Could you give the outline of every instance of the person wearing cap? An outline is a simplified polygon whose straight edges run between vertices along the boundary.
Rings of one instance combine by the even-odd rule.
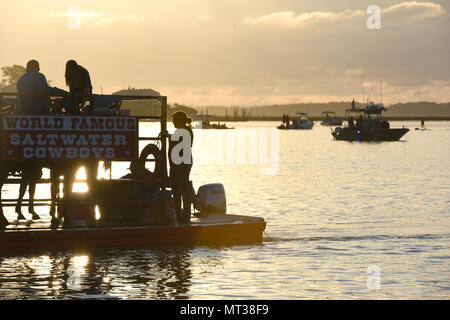
[[[184,148],[177,153],[177,150],[174,150],[178,144],[182,143],[183,135],[179,136],[179,140],[173,139],[176,132],[180,129],[185,129],[189,134],[188,138],[190,138],[190,146],[192,149],[193,139],[193,133],[191,125],[192,120],[184,111],[177,111],[172,116],[174,126],[177,130],[175,132],[170,138],[168,154],[169,154],[170,174],[170,179],[172,184],[172,188],[174,200],[174,204],[178,222],[183,223],[190,223],[191,207],[190,188],[189,177],[192,166],[192,151],[189,157],[183,157]],[[183,204],[183,208],[181,208],[181,203]],[[187,162],[184,160],[188,158]]]
[[[157,191],[158,187],[150,181],[154,173],[144,167],[145,163],[146,162],[142,163],[141,160],[133,160],[130,164],[129,171],[130,169],[130,173],[120,178],[123,179],[128,179],[137,180],[139,183],[139,188],[141,192],[143,199],[150,197],[153,193]]]
[[[152,176],[152,172],[149,170],[140,165],[139,160],[133,160],[130,164],[129,171],[130,169],[130,173],[122,177],[122,179],[128,179],[143,180],[150,179]]]
[[[40,72],[40,67],[38,61],[34,60],[30,60],[27,64],[25,73],[19,79],[17,83],[17,90],[19,94],[44,94],[67,95],[67,92],[58,88],[49,86],[46,77]],[[20,96],[18,106],[15,113],[35,115],[46,115],[50,114],[51,105],[49,96]]]

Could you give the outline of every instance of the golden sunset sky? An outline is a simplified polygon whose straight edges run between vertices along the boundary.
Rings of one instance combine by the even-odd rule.
[[[410,101],[450,102],[450,0],[415,1],[365,0],[279,0],[177,0],[154,1],[150,0],[116,1],[111,0],[0,0],[0,66],[16,64],[25,65],[29,59],[38,59],[42,71],[54,86],[65,88],[64,75],[65,62],[72,58],[90,71],[95,93],[111,93],[129,86],[140,88],[151,88],[168,97],[170,103],[176,102],[191,105],[260,105],[278,103],[315,102],[362,100],[362,76],[367,96],[378,102],[380,79],[384,82],[383,99],[386,104]],[[368,30],[366,22],[370,15],[366,11],[371,4],[381,7],[381,30]]]

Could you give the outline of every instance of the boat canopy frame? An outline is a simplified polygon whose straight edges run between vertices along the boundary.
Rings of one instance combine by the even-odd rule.
[[[150,96],[146,95],[110,95],[108,96],[119,98],[123,101],[155,100],[160,102],[161,112],[159,116],[154,115],[134,116],[130,116],[138,120],[136,122],[148,120],[159,120],[160,124],[160,133],[158,137],[148,136],[141,137],[138,130],[137,136],[138,146],[140,141],[161,141],[160,151],[163,156],[161,158],[161,177],[160,184],[161,196],[159,201],[162,216],[167,212],[168,206],[166,196],[166,188],[168,180],[167,159],[168,144],[167,139],[167,123],[168,113],[167,96],[159,95]],[[0,107],[2,107],[2,100],[6,97],[37,97],[60,98],[67,97],[67,95],[61,94],[29,93],[0,92]],[[144,205],[148,203],[144,200],[140,201],[102,201],[102,205],[127,204]],[[5,207],[9,207],[16,206],[18,199],[4,199],[0,197],[0,206]],[[39,199],[35,198],[32,206],[50,206],[52,199]],[[79,204],[87,202],[70,200],[59,199],[55,202],[57,206],[66,203],[75,203]],[[22,179],[11,179],[9,175],[3,182],[5,184],[20,184]],[[6,114],[12,110],[16,106],[12,105],[0,109],[0,116]],[[103,161],[120,162],[129,162],[135,160],[143,160],[139,158],[139,147],[138,154],[136,159],[130,160],[112,159]],[[43,178],[32,181],[38,183],[51,183],[50,179],[41,179]],[[22,206],[28,206],[30,203],[30,199],[23,199]],[[77,97],[83,98],[92,99],[93,95],[77,95]],[[69,117],[75,115],[61,114],[56,113],[49,115],[65,116]],[[80,180],[75,178],[74,183],[83,182],[87,183],[87,179]],[[155,162],[157,159],[145,159],[145,162]],[[95,205],[91,198],[88,202],[91,206]],[[53,160],[51,162],[66,161],[62,159]],[[113,115],[105,115],[99,114],[96,116],[115,116]],[[112,165],[110,171],[110,180],[112,179],[111,175],[112,169]],[[25,158],[21,161],[28,161]],[[60,178],[57,182],[61,183]],[[37,160],[28,160],[32,162]],[[78,116],[85,116],[83,114]]]

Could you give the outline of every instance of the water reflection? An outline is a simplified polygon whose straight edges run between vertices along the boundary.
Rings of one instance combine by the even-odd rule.
[[[65,298],[69,295],[99,294],[125,298],[154,299],[439,299],[448,299],[450,290],[450,228],[448,191],[450,187],[450,172],[444,164],[449,162],[450,144],[450,122],[430,122],[431,130],[426,132],[410,131],[406,137],[407,142],[385,143],[350,143],[333,141],[329,129],[320,126],[309,132],[280,132],[280,171],[274,176],[261,176],[259,167],[254,165],[201,165],[198,160],[191,173],[195,187],[212,182],[225,183],[229,213],[262,216],[268,223],[265,241],[260,245],[212,248],[204,246],[181,249],[113,249],[84,252],[61,251],[43,252],[12,257],[0,255],[0,299],[35,298]],[[381,290],[369,290],[367,268],[374,264],[381,268]],[[244,128],[273,128],[275,124],[268,122],[240,122],[237,126]],[[114,165],[112,177],[119,178],[127,173],[128,163]],[[78,288],[68,288],[68,279],[75,272],[82,274]],[[11,198],[18,195],[17,185],[4,185],[4,196]],[[37,193],[41,198],[50,198],[48,185],[38,186]],[[153,135],[145,130],[158,127],[158,123],[146,123],[139,128],[144,136]],[[8,219],[15,220],[14,208],[4,208]],[[47,207],[38,207],[41,217],[49,219]],[[391,126],[402,127],[399,121]]]
[[[167,299],[189,299],[189,291],[192,279],[190,248],[154,248],[152,249],[113,249],[84,252],[54,252],[36,255],[12,257],[0,257],[0,299],[47,298],[54,298],[63,299],[69,296],[90,295],[112,296],[122,298]]]

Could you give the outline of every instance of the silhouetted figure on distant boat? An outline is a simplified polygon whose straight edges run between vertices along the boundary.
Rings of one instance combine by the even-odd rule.
[[[360,131],[362,130],[363,123],[364,119],[363,121],[363,116],[361,115],[356,121],[356,129]]]
[[[349,128],[354,129],[355,127],[354,120],[353,116],[351,116],[348,121],[348,124]]]

